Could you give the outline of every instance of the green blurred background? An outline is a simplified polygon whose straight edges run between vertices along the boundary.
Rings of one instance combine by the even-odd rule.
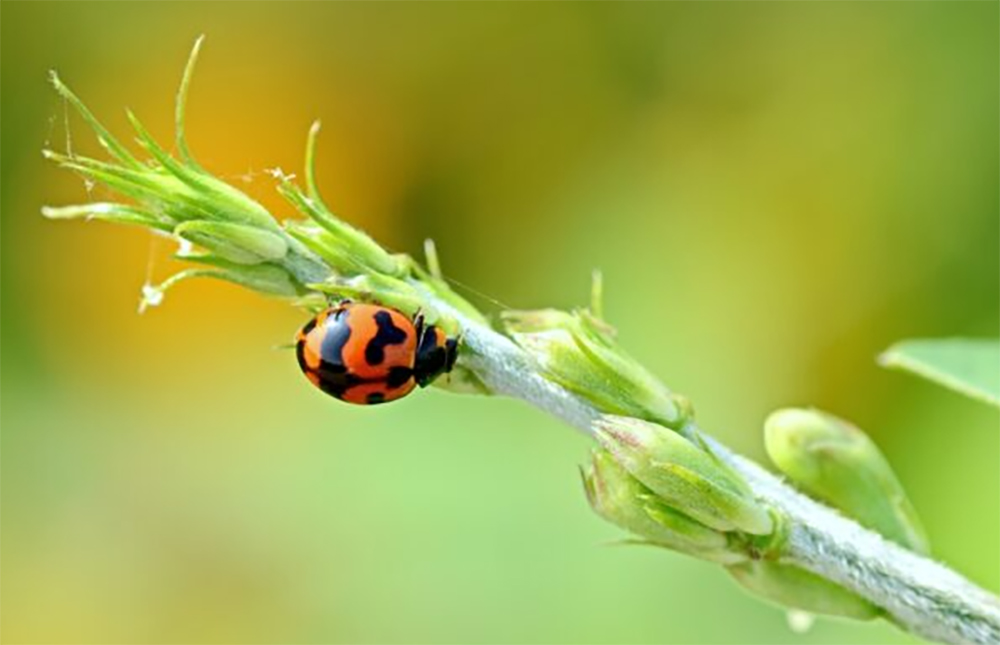
[[[657,4],[3,3],[2,32],[2,637],[5,642],[542,642],[837,643],[914,642],[890,626],[821,620],[804,636],[788,630],[783,612],[743,594],[720,568],[654,549],[608,547],[621,533],[589,512],[575,471],[590,443],[559,422],[518,402],[426,391],[384,408],[352,408],[325,397],[304,381],[288,351],[274,351],[304,320],[299,311],[219,282],[186,283],[145,316],[135,314],[141,284],[169,276],[171,244],[139,229],[43,221],[39,206],[84,201],[88,191],[79,178],[43,163],[40,148],[65,146],[64,106],[45,81],[54,67],[115,132],[126,133],[126,104],[169,142],[173,95],[194,36],[208,34],[189,104],[189,140],[202,163],[286,216],[266,167],[298,172],[308,124],[322,118],[319,176],[330,205],[391,248],[417,253],[425,236],[437,240],[447,274],[513,307],[572,306],[586,302],[590,269],[605,271],[608,314],[625,346],[695,404],[704,426],[730,445],[761,460],[761,420],[777,406],[814,403],[869,429],[897,469],[930,530],[936,556],[995,592],[1000,586],[1000,438],[997,412],[910,377],[877,369],[874,356],[897,338],[996,334],[1000,320],[997,3],[663,3]],[[75,116],[69,120],[74,149],[98,153],[92,136]]]

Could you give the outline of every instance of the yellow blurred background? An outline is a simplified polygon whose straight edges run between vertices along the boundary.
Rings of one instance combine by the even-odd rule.
[[[113,130],[129,140],[123,107],[130,106],[163,141],[170,143],[173,97],[188,49],[198,33],[208,36],[189,102],[188,138],[201,163],[287,217],[265,168],[299,172],[307,127],[320,117],[319,177],[330,206],[392,249],[417,253],[425,236],[436,239],[446,274],[514,308],[584,304],[592,267],[604,269],[607,312],[625,346],[675,389],[692,397],[704,427],[734,448],[763,461],[760,422],[776,406],[814,404],[851,419],[869,431],[898,470],[928,528],[936,556],[995,592],[1000,586],[1000,437],[997,411],[874,364],[876,354],[898,338],[997,334],[1000,315],[997,3],[4,3],[0,48],[2,72],[2,639],[22,643],[192,642],[910,643],[916,641],[887,625],[820,620],[806,635],[790,632],[783,611],[743,594],[720,568],[660,550],[606,546],[623,535],[589,511],[576,472],[590,443],[557,421],[518,402],[425,391],[387,407],[352,408],[325,397],[306,382],[289,353],[272,348],[289,340],[304,317],[286,304],[213,282],[183,284],[143,317],[135,313],[141,284],[170,275],[172,244],[139,229],[42,220],[40,205],[84,202],[89,192],[80,179],[43,162],[40,148],[66,146],[65,107],[45,81],[53,67]],[[73,149],[98,154],[98,146],[78,118],[69,117]]]

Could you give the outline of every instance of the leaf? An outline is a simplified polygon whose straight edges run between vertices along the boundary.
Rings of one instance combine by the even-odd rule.
[[[981,401],[1000,407],[1000,340],[990,339],[920,339],[900,341],[879,356],[879,364],[885,367],[907,371]]]

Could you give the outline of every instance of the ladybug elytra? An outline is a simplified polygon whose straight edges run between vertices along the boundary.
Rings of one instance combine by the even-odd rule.
[[[438,327],[425,323],[422,315],[418,314],[412,319],[397,310],[374,304],[345,302],[320,312],[300,330],[296,339],[296,354],[302,372],[314,385],[333,397],[351,403],[367,405],[393,401],[406,395],[417,386],[425,387],[439,376],[452,370],[457,354],[457,340],[449,337]]]

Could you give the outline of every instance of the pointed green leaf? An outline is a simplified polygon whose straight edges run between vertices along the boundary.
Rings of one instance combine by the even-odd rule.
[[[61,80],[53,69],[50,73],[50,81],[58,93],[65,99],[70,102],[95,133],[100,144],[113,156],[123,164],[134,169],[142,168],[142,164],[101,124],[85,105]]]
[[[120,223],[134,224],[151,228],[168,233],[172,232],[173,224],[163,220],[144,210],[126,205],[109,202],[99,202],[87,204],[56,207],[42,206],[42,215],[50,219],[96,219]]]
[[[892,346],[879,357],[879,363],[885,367],[907,371],[944,386],[970,397],[1000,407],[1000,340],[955,338],[951,339],[919,339],[902,341]]]
[[[186,120],[185,113],[189,88],[200,49],[204,40],[205,36],[201,34],[196,40],[189,55],[177,96],[175,107],[175,130],[176,144],[180,155],[183,161],[190,166],[200,169],[189,150],[186,140],[185,131],[185,124]]]

